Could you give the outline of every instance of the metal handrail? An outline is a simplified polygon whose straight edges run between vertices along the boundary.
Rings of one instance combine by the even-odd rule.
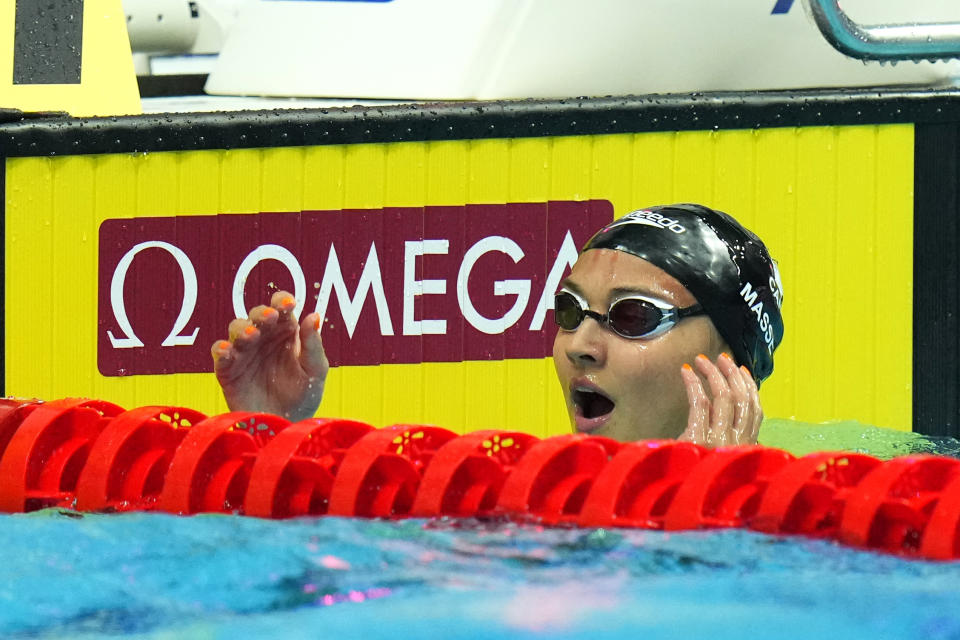
[[[918,61],[960,58],[960,23],[930,23],[862,25],[854,21],[840,8],[838,0],[806,0],[806,4],[821,32],[833,47],[848,56],[865,60],[895,61],[908,60]]]

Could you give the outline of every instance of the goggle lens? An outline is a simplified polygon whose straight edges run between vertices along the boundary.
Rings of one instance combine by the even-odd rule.
[[[615,333],[628,338],[639,338],[651,333],[659,327],[664,315],[662,310],[646,300],[631,298],[622,299],[613,304],[605,317],[597,313],[583,309],[579,300],[570,292],[562,291],[555,296],[554,318],[556,323],[562,330],[575,331],[587,315],[593,316],[602,324],[607,324]]]
[[[657,328],[663,316],[662,312],[650,303],[642,300],[634,299],[627,299],[616,302],[608,311],[608,322],[615,332],[626,337],[634,338],[642,336],[651,332]]]
[[[568,331],[574,331],[581,323],[585,316],[584,311],[581,307],[578,300],[574,296],[567,292],[561,292],[555,295],[554,317],[556,324],[562,329]]]

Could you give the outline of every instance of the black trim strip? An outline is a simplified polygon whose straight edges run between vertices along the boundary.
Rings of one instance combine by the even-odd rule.
[[[960,270],[957,259],[957,248],[960,242],[960,122],[938,124],[918,124],[915,129],[913,339],[913,430],[928,435],[960,437],[960,287]]]
[[[960,121],[960,89],[828,90],[685,94],[598,98],[452,103],[423,103],[372,107],[171,114],[102,118],[52,118],[27,120],[0,126],[0,152],[8,156],[65,155],[128,152],[165,151],[411,141],[577,135],[665,131]]]
[[[5,348],[6,344],[5,327],[5,308],[9,302],[6,298],[5,285],[5,276],[6,230],[5,207],[7,198],[5,185],[6,169],[6,162],[0,157],[0,221],[3,221],[0,225],[0,298],[4,303],[4,309],[0,316],[0,396],[6,396],[5,381]]]

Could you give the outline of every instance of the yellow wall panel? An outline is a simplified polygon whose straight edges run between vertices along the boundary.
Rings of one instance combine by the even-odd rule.
[[[261,193],[260,164],[262,160],[263,151],[259,149],[236,149],[223,152],[214,151],[209,153],[222,154],[220,180],[220,213],[245,213],[261,211]],[[152,154],[152,158],[161,154]]]
[[[304,208],[324,210],[335,210],[343,208],[344,188],[344,180],[345,146],[333,146],[310,148],[303,158],[303,196]]]
[[[385,190],[384,197],[391,206],[413,207],[424,206],[427,192],[427,178],[425,170],[427,159],[427,145],[423,143],[401,143],[393,145],[387,145],[384,150],[385,156]]]
[[[115,154],[117,155],[94,156],[87,157],[93,163],[97,220],[116,218],[131,218],[137,215],[137,178],[138,168],[144,161],[144,154]],[[9,167],[21,161],[21,159],[7,161]],[[212,179],[208,175],[207,182]]]
[[[469,368],[476,367],[477,363],[467,363],[462,365],[457,363],[424,363],[423,368],[423,394],[420,399],[423,407],[423,423],[441,425],[461,432],[483,427],[477,427],[475,418],[466,400],[469,393],[473,395],[466,382],[470,375]]]
[[[628,208],[647,206],[662,203],[671,203],[676,202],[674,195],[674,153],[677,134],[673,132],[658,132],[646,134],[633,134],[632,175],[632,196]],[[620,209],[615,210],[620,214]]]
[[[837,381],[859,380],[859,384],[838,386],[838,409],[850,415],[865,415],[872,412],[876,398],[875,388],[876,350],[869,348],[875,337],[872,299],[876,292],[870,287],[864,287],[859,275],[874,270],[876,258],[874,239],[876,231],[876,149],[873,127],[858,127],[837,132],[838,184],[863,184],[862,190],[837,189],[836,226],[831,238],[835,253],[834,268],[838,275],[834,288],[831,310],[837,330],[833,335]],[[850,248],[860,246],[862,251],[851,251]]]
[[[471,141],[467,185],[467,194],[468,202],[472,204],[496,203],[504,203],[509,189],[510,179],[510,156],[509,149],[512,141],[496,139]]]
[[[48,274],[62,273],[53,277],[69,277],[69,273],[97,273],[96,255],[97,227],[95,223],[96,197],[94,174],[95,163],[92,159],[80,156],[63,159],[54,173],[50,214],[50,247],[46,266],[38,275],[38,279],[50,278]],[[96,317],[96,297],[80,287],[58,287],[54,284],[57,289],[49,301],[50,309],[48,322],[49,348],[55,356],[51,364],[55,367],[63,367],[65,363],[96,363],[95,328],[86,322],[75,322],[81,318]],[[84,368],[82,374],[87,385],[96,377],[91,370]],[[71,211],[70,215],[56,215],[60,211]],[[60,264],[59,256],[71,256]],[[79,340],[78,331],[84,335]],[[74,322],[64,320],[74,318]]]
[[[740,130],[714,134],[715,156],[713,178],[714,185],[713,189],[715,206],[722,210],[734,213],[739,221],[752,230],[757,228],[756,189],[743,187],[756,184],[757,162],[757,132],[753,130]]]
[[[44,388],[49,388],[50,375],[58,359],[53,344],[56,319],[48,305],[66,284],[62,280],[64,275],[53,270],[52,238],[54,233],[53,194],[55,182],[54,162],[47,158],[26,158],[8,162],[8,172],[11,165],[31,178],[21,182],[7,175],[5,214],[8,220],[18,220],[21,224],[6,226],[5,291],[6,379],[10,380],[13,373],[24,391],[18,395],[44,398]],[[26,358],[11,357],[17,352],[24,354]]]
[[[551,193],[553,199],[576,200],[585,200],[590,198],[589,187],[591,180],[592,137],[585,136],[581,137],[564,137],[552,139],[548,144],[552,143],[551,176]]]
[[[345,148],[344,167],[344,208],[378,208],[384,206],[384,191],[386,183],[386,172],[385,153],[386,145],[353,145]]]
[[[182,214],[214,214],[220,212],[221,192],[220,194],[221,180],[211,180],[209,176],[219,176],[221,172],[221,161],[224,155],[219,152],[200,154],[183,154],[179,156],[178,171],[179,169],[178,181],[179,187],[176,199],[178,210]]]
[[[550,197],[550,181],[552,169],[551,162],[551,147],[539,139],[533,138],[512,140],[509,147],[510,161],[509,188],[507,198],[510,202],[546,202]]]
[[[225,409],[212,374],[103,376],[96,370],[98,228],[103,221],[120,218],[295,211],[601,199],[611,201],[616,216],[643,205],[695,200],[730,212],[760,234],[780,263],[785,292],[786,338],[776,357],[776,372],[761,391],[767,415],[813,421],[850,418],[885,426],[910,428],[912,317],[883,311],[912,308],[912,125],[873,127],[826,127],[351,145],[316,147],[11,159],[7,161],[6,381],[8,394],[48,397],[91,394],[127,406],[159,402],[181,403],[212,414]],[[567,432],[569,426],[550,358],[519,360],[340,367],[330,374],[321,414],[350,416],[379,425],[398,421],[435,423],[458,431],[491,427],[523,428],[541,436]],[[21,314],[14,303],[33,299],[40,311]]]
[[[426,205],[461,205],[466,203],[468,183],[469,146],[463,142],[455,141],[443,141],[428,144],[427,149],[427,196]]]
[[[176,203],[179,198],[179,184],[181,155],[172,153],[158,153],[138,156],[136,160],[136,203],[133,217],[169,216],[171,212],[171,203]]]
[[[795,393],[797,381],[792,363],[794,349],[803,344],[794,339],[797,322],[790,321],[791,313],[799,309],[795,304],[792,292],[795,280],[801,274],[797,269],[797,173],[800,162],[797,157],[802,130],[791,128],[756,131],[753,163],[754,231],[762,238],[773,256],[779,263],[784,292],[784,315],[785,333],[783,342],[775,357],[775,375],[764,383],[762,391],[766,414],[772,416],[793,416],[798,399]],[[807,188],[816,189],[816,183],[811,183]],[[782,369],[785,375],[781,377],[778,369]]]
[[[835,245],[829,236],[836,223],[837,183],[836,130],[829,128],[813,128],[798,131],[796,167],[796,193],[795,210],[817,214],[794,219],[794,240],[791,244],[786,237],[778,242],[784,288],[786,309],[808,310],[802,314],[795,314],[782,348],[786,376],[770,382],[783,388],[783,404],[778,415],[797,416],[797,403],[808,397],[820,397],[824,412],[833,412],[836,405],[837,383],[835,368],[823,364],[835,362],[836,347],[829,331],[825,331],[835,319],[832,312],[814,313],[819,304],[832,306],[838,272],[834,264]],[[787,229],[782,229],[780,233],[787,235]]]
[[[874,377],[876,386],[874,423],[909,429],[912,422],[912,404],[903,400],[912,396],[912,377],[900,374],[913,368],[911,349],[887,348],[902,343],[913,335],[913,314],[906,312],[905,300],[913,299],[913,278],[905,279],[902,274],[913,271],[913,223],[902,214],[913,209],[913,155],[902,151],[906,148],[913,148],[913,127],[899,127],[876,137],[875,217],[876,221],[873,240],[876,251],[871,281],[863,274],[865,285],[873,291],[872,314],[875,344],[882,349],[875,357]],[[888,306],[887,301],[893,286],[904,287],[896,294],[896,307]]]
[[[304,176],[303,167],[304,149],[295,147],[263,149],[261,174],[262,188],[262,199],[261,206],[263,211],[297,211],[303,209],[302,202]]]
[[[673,191],[670,202],[689,202],[714,203],[714,158],[715,148],[714,139],[717,134],[710,132],[683,131],[675,134],[675,148],[673,158]]]
[[[632,136],[616,135],[608,135],[594,137],[591,168],[591,194],[602,193],[604,198],[612,202],[616,211],[626,211],[643,205],[633,203],[631,199],[632,151],[633,141]]]

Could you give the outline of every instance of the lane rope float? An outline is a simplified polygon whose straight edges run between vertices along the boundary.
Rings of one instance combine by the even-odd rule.
[[[831,539],[846,545],[918,558],[949,560],[960,558],[960,459],[916,454],[885,461],[860,453],[820,452],[798,458],[785,451],[759,445],[710,449],[686,442],[661,440],[621,443],[602,437],[573,434],[541,439],[520,431],[488,430],[459,435],[437,426],[400,424],[382,428],[346,419],[315,418],[293,423],[271,414],[235,412],[208,417],[187,407],[151,406],[128,410],[101,400],[69,398],[49,402],[0,398],[0,511],[17,514],[54,506],[88,512],[159,511],[182,515],[209,512],[276,518],[305,516],[505,518],[548,525],[682,530],[741,527],[761,532]]]

